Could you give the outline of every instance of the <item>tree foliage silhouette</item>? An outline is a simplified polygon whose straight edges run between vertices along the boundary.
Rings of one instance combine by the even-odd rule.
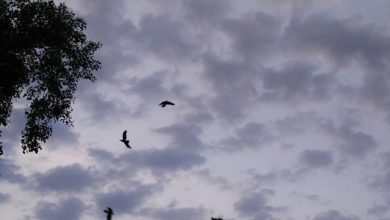
[[[94,52],[101,47],[101,43],[88,40],[83,32],[86,28],[86,23],[83,19],[78,17],[62,3],[56,5],[53,0],[0,0],[0,126],[8,126],[9,118],[13,108],[13,100],[23,98],[28,102],[25,112],[27,120],[26,125],[22,133],[22,146],[23,152],[37,152],[41,149],[41,143],[46,141],[52,135],[52,123],[60,121],[71,127],[73,123],[70,114],[72,110],[71,105],[74,101],[74,95],[78,82],[82,79],[94,82],[96,79],[92,72],[100,68],[100,62],[94,59]]]

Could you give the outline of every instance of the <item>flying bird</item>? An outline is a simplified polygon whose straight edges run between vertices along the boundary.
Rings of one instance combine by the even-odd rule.
[[[113,210],[109,207],[108,206],[106,210],[103,211],[106,213],[107,213],[107,220],[111,220],[112,216],[113,214],[114,216]]]
[[[211,217],[211,220],[224,220],[221,218],[217,218]]]
[[[167,100],[164,101],[159,104],[161,107],[165,107],[167,105],[176,105],[174,103]]]
[[[120,141],[124,143],[126,146],[126,147],[131,148],[131,146],[129,144],[129,140],[127,138],[127,130],[125,130],[122,135],[122,139]]]

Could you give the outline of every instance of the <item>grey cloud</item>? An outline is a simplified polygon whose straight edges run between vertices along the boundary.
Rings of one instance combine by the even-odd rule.
[[[206,215],[207,211],[203,208],[199,207],[200,208],[182,208],[166,207],[168,208],[150,209],[144,209],[140,211],[141,214],[153,217],[153,219],[165,220],[180,219],[196,220],[201,219],[207,219]]]
[[[334,84],[334,80],[332,76],[333,75],[321,73],[320,74],[316,73],[316,67],[307,63],[295,61],[286,64],[279,70],[270,69],[262,76],[264,93],[263,91],[261,100],[274,101],[287,101],[289,102],[315,100],[313,101],[323,100],[329,98],[331,94],[332,85]]]
[[[376,204],[367,210],[367,214],[375,216],[383,216],[386,212],[390,210],[390,204]]]
[[[388,191],[390,188],[390,171],[388,171],[383,174],[382,174],[376,178],[376,179],[371,185],[375,188],[381,191]]]
[[[183,120],[187,123],[191,124],[200,125],[204,123],[209,123],[214,121],[214,119],[213,115],[208,106],[206,101],[203,96],[196,96],[194,97],[190,96],[186,96],[181,102],[185,101],[185,104],[191,108],[191,111],[185,114]]]
[[[70,146],[79,144],[78,143],[78,141],[79,135],[71,130],[74,127],[70,127],[62,123],[55,123],[53,126],[53,132],[51,137],[48,142],[49,143],[55,148],[61,147],[63,145]]]
[[[369,152],[374,150],[377,146],[377,144],[374,138],[370,135],[360,131],[356,131],[354,130],[349,126],[344,125],[339,128],[338,131],[341,138],[342,139],[340,145],[339,145],[342,151],[350,155],[357,157],[363,157]]]
[[[92,1],[77,2],[86,12],[86,15],[82,16],[87,20],[88,27],[86,30],[90,38],[103,44],[102,48],[96,53],[96,58],[102,62],[102,69],[98,70],[95,75],[96,75],[99,81],[103,81],[115,83],[117,81],[115,78],[121,70],[125,69],[126,67],[133,66],[141,62],[137,54],[137,50],[128,42],[128,38],[135,34],[136,28],[132,21],[123,18],[123,16],[126,12],[125,1],[120,1],[110,2],[99,0]]]
[[[377,149],[378,145],[375,139],[371,135],[357,129],[358,125],[358,121],[347,116],[348,117],[343,118],[343,121],[340,126],[335,126],[332,121],[325,121],[324,123],[320,123],[318,127],[325,134],[329,134],[332,139],[334,140],[335,144],[340,150],[343,154],[357,158],[361,158],[365,157],[368,153],[372,152]]]
[[[249,122],[236,130],[235,137],[230,138],[224,141],[224,143],[228,145],[228,150],[238,150],[241,148],[258,148],[262,146],[263,144],[268,142],[272,140],[273,136],[270,131],[266,127],[264,124],[260,123],[253,122]]]
[[[167,94],[167,89],[162,86],[163,84],[165,73],[164,71],[158,71],[160,72],[155,72],[152,74],[148,76],[140,78],[141,77],[136,77],[131,80],[132,85],[130,89],[131,92],[134,92],[139,95],[139,96],[149,100],[152,98],[155,100],[159,100]]]
[[[187,121],[195,123],[201,123],[205,122],[206,123],[213,122],[214,120],[213,116],[210,113],[201,111],[195,111],[197,112],[193,112],[187,115],[186,116],[186,121]]]
[[[217,115],[224,119],[231,120],[241,118],[245,113],[258,99],[258,93],[255,87],[255,83],[260,83],[260,79],[259,76],[255,75],[256,71],[252,69],[252,67],[246,63],[241,62],[233,59],[224,59],[214,54],[207,54],[203,56],[203,63],[204,71],[203,75],[206,85],[209,85],[215,92],[215,98],[211,102],[212,109],[216,111]]]
[[[131,163],[139,167],[149,168],[152,171],[157,174],[163,174],[168,171],[184,170],[193,168],[194,166],[198,166],[204,163],[206,160],[204,157],[199,155],[195,152],[184,148],[179,148],[170,147],[162,149],[152,149],[141,151],[136,153],[126,154],[119,157],[119,160],[127,163]]]
[[[99,163],[104,161],[105,162],[110,162],[115,161],[116,158],[115,157],[111,152],[104,150],[100,149],[96,149],[93,148],[89,149],[88,150],[88,155],[93,158],[97,160],[95,161],[99,161]]]
[[[157,56],[163,60],[183,60],[183,58],[191,59],[200,49],[199,45],[193,42],[187,25],[179,20],[174,20],[172,16],[166,14],[160,15],[147,14],[141,17],[138,25],[139,27],[136,34],[133,36],[136,44],[145,49],[149,53]]]
[[[10,160],[6,158],[0,160],[0,168],[1,166],[0,175],[0,181],[4,181],[12,183],[17,183],[21,184],[26,182],[27,180],[27,178],[19,171],[21,170],[20,166],[16,164]]]
[[[97,203],[99,210],[103,210],[107,207],[111,207],[114,211],[114,213],[121,214],[135,214],[135,210],[142,205],[146,198],[152,195],[158,188],[154,185],[141,185],[130,191],[126,190],[117,190],[105,193],[101,193],[96,196]]]
[[[271,15],[259,11],[257,12],[248,14],[239,19],[235,18],[227,19],[222,23],[221,28],[224,32],[232,41],[232,47],[236,53],[247,59],[252,59],[257,57],[263,55],[267,54],[268,56],[280,35],[281,33],[281,22]]]
[[[36,215],[37,219],[44,220],[54,220],[52,219],[61,220],[67,220],[71,219],[74,220],[78,220],[82,218],[82,216],[85,206],[83,202],[78,198],[74,197],[70,197],[70,198],[65,199],[57,203],[49,202],[40,202],[36,207]]]
[[[296,17],[292,19],[289,25],[285,30],[285,40],[292,46],[300,50],[305,49],[315,52],[319,50],[329,55],[332,60],[339,65],[347,63],[351,59],[356,59],[367,64],[374,69],[382,69],[385,65],[384,61],[390,54],[390,36],[386,35],[382,28],[369,24],[363,24],[355,19],[357,18],[339,19],[323,14],[314,14],[304,18],[300,17]]]
[[[162,149],[152,148],[144,150],[139,150],[133,151],[116,156],[106,150],[96,149],[90,149],[88,153],[98,164],[104,164],[104,169],[99,170],[99,174],[115,179],[120,179],[126,176],[133,175],[140,169],[148,169],[157,177],[163,177],[164,174],[182,170],[187,170],[203,164],[206,162],[206,158],[195,151],[177,147],[168,147]],[[133,167],[130,169],[127,167]]]
[[[318,168],[330,166],[333,162],[333,159],[332,154],[330,151],[312,150],[305,150],[301,152],[300,157],[301,162],[310,168]]]
[[[139,98],[137,100],[139,108],[136,116],[146,113],[149,109],[154,109],[159,108],[157,104],[166,99],[173,101],[177,104],[182,103],[189,103],[188,99],[191,99],[186,96],[187,92],[187,85],[175,81],[174,77],[175,73],[171,71],[166,69],[162,69],[151,74],[143,77],[139,77],[137,76],[132,78],[129,83],[129,89],[125,90],[126,93],[130,93],[135,95]]]
[[[155,132],[168,135],[172,140],[171,145],[177,147],[189,150],[198,150],[202,149],[203,145],[202,141],[198,138],[200,134],[201,136],[202,130],[199,126],[191,124],[185,123],[178,123],[176,124],[175,124],[160,128],[156,129],[155,128]]]
[[[237,210],[240,215],[243,216],[248,217],[255,220],[256,219],[264,219],[271,220],[276,219],[273,214],[285,211],[285,208],[281,207],[276,207],[269,205],[268,204],[267,194],[273,194],[273,191],[267,192],[269,191],[264,191],[260,193],[253,193],[247,196],[242,197],[241,199],[237,201],[234,205],[235,210]]]
[[[144,155],[145,156],[143,160],[145,166],[151,167],[155,169],[163,169],[169,170],[184,169],[188,169],[196,165],[203,164],[206,160],[205,158],[185,149],[177,149],[172,148],[152,151],[148,154]]]
[[[81,192],[87,188],[95,184],[95,179],[93,175],[90,170],[84,168],[79,164],[73,164],[66,166],[60,166],[50,169],[44,173],[39,173],[34,175],[37,186],[37,190],[44,191],[48,190],[58,192]]]
[[[282,181],[283,182],[293,182],[298,180],[302,180],[302,179],[306,173],[306,171],[302,169],[296,171],[288,169],[275,170],[265,173],[258,173],[251,169],[247,171],[252,177],[254,181],[254,184],[256,188],[261,188],[265,186],[263,185],[267,185],[271,186],[278,182]]]
[[[137,113],[138,109],[134,107],[132,108],[126,107],[124,103],[120,99],[116,98],[107,98],[104,94],[96,93],[88,93],[78,100],[86,114],[85,118],[88,120],[87,122],[95,124],[99,123],[104,124],[108,122],[122,120],[121,116],[126,115],[133,115]]]
[[[0,204],[8,202],[10,198],[10,195],[9,194],[1,193],[0,191]]]
[[[339,211],[335,210],[329,210],[318,214],[314,216],[313,220],[360,220],[360,218],[356,216],[348,215],[342,215]]]
[[[216,185],[220,187],[221,189],[226,190],[231,190],[233,189],[232,184],[230,184],[228,180],[211,172],[209,169],[204,169],[197,172],[197,174],[201,177],[209,181],[212,185]]]
[[[324,121],[325,120],[319,117],[318,117],[316,113],[312,112],[297,112],[292,115],[288,115],[284,118],[278,119],[275,122],[275,127],[279,132],[280,134],[284,136],[289,135],[299,134],[317,127],[319,123],[323,123],[320,121]]]
[[[182,1],[183,7],[186,12],[186,17],[188,21],[196,24],[209,25],[213,25],[224,18],[232,9],[231,1],[227,0],[186,0]]]

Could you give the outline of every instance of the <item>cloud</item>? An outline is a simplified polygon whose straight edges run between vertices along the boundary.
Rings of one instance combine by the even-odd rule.
[[[250,122],[237,129],[234,137],[229,138],[222,142],[228,146],[228,150],[240,150],[243,148],[258,148],[262,147],[263,144],[273,140],[274,137],[264,124],[260,123],[252,122]]]
[[[84,204],[79,198],[75,197],[70,197],[66,199],[64,199],[56,203],[50,202],[39,202],[35,209],[36,214],[36,218],[42,220],[54,220],[52,219],[61,220],[67,220],[71,219],[74,220],[78,220],[82,217],[85,206]]]
[[[325,100],[330,98],[332,87],[335,81],[331,74],[319,73],[315,73],[317,67],[308,63],[295,61],[283,65],[281,69],[278,70],[270,69],[262,76],[263,88],[263,92],[261,95],[261,99],[267,101],[292,102],[300,101],[301,102],[307,102],[308,100],[315,101]]]
[[[273,191],[267,190],[262,191],[264,192],[258,193],[253,193],[249,195],[243,197],[234,204],[235,209],[241,216],[248,217],[253,220],[258,219],[268,219],[270,220],[277,219],[273,217],[275,212],[276,213],[277,213],[285,211],[285,208],[281,207],[276,207],[269,205],[268,206],[268,201],[267,196],[272,195],[273,195]]]
[[[381,193],[385,195],[387,195],[387,193],[390,188],[390,152],[383,152],[379,158],[381,163],[381,167],[380,171],[376,174],[374,180],[373,180],[368,184],[372,187],[377,190]],[[388,203],[390,207],[390,200]]]
[[[337,129],[337,133],[339,141],[338,146],[340,147],[341,151],[349,155],[356,157],[364,157],[367,153],[371,152],[375,149],[377,148],[377,144],[375,140],[372,136],[361,131],[357,131],[352,128],[351,126],[347,125],[343,125]]]
[[[262,188],[266,185],[270,187],[278,183],[279,182],[294,182],[300,180],[302,180],[305,174],[306,174],[306,170],[302,169],[297,170],[297,171],[290,169],[271,170],[271,171],[264,173],[259,173],[252,169],[248,169],[247,173],[250,174],[254,181],[254,187],[257,188]]]
[[[375,216],[383,216],[386,212],[390,210],[390,204],[383,205],[379,204],[376,204],[367,210],[367,214]]]
[[[154,185],[140,185],[135,187],[129,186],[124,186],[125,189],[131,188],[135,188],[131,191],[127,190],[113,190],[109,192],[105,193],[101,193],[96,195],[97,205],[101,211],[107,207],[111,207],[115,214],[135,214],[135,210],[142,205],[144,201],[154,193],[159,188]]]
[[[183,7],[185,11],[185,16],[187,21],[195,24],[208,25],[212,26],[216,24],[228,15],[228,13],[232,10],[232,6],[231,1],[227,0],[211,0],[213,1],[205,0],[188,0],[186,1],[182,1]]]
[[[318,214],[314,216],[313,220],[360,220],[360,218],[356,216],[354,216],[348,215],[350,216],[342,215],[339,211],[335,210],[329,210]]]
[[[206,219],[207,210],[201,207],[197,208],[184,208],[166,207],[168,208],[150,209],[144,209],[139,212],[143,215],[145,215],[153,217],[153,219],[165,220],[178,219],[186,219],[191,220]]]
[[[207,160],[202,156],[199,155],[195,152],[184,148],[172,147],[161,149],[150,149],[131,153],[120,156],[118,160],[123,162],[132,164],[139,168],[148,168],[156,174],[161,174],[167,172],[173,172],[179,170],[187,170],[192,168],[196,166],[202,165]]]
[[[38,173],[34,175],[35,180],[36,184],[37,190],[41,191],[68,192],[66,193],[73,192],[83,192],[87,188],[95,184],[95,178],[90,170],[86,169],[79,164],[73,164],[65,166],[60,166],[50,169],[43,173]]]
[[[158,71],[160,72],[155,72],[145,77],[136,77],[131,80],[132,87],[131,85],[130,90],[130,91],[135,93],[141,98],[146,99],[150,101],[150,99],[155,100],[160,100],[168,93],[167,89],[163,87],[166,71]]]
[[[299,157],[300,161],[305,165],[310,168],[316,168],[327,167],[329,166],[333,163],[333,159],[332,154],[330,151],[312,150],[306,150],[302,151]]]
[[[188,152],[187,150],[183,149],[168,148],[168,149],[150,151],[146,154],[143,155],[143,162],[145,166],[153,167],[151,168],[155,169],[170,170],[184,169],[188,169],[196,165],[203,164],[206,160],[205,158],[196,154],[192,152]]]
[[[24,176],[19,165],[15,164],[16,163],[12,161],[14,160],[6,159],[0,159],[0,168],[1,166],[0,175],[0,181],[4,181],[12,183],[17,183],[21,184],[26,182],[27,180],[26,176]]]
[[[378,70],[382,69],[386,66],[385,61],[390,56],[390,36],[386,34],[383,28],[375,26],[374,24],[363,24],[360,20],[355,17],[340,19],[324,14],[313,14],[306,17],[296,17],[291,19],[290,23],[285,30],[284,36],[289,45],[299,50],[304,50],[312,52],[320,52],[326,55],[335,63],[339,65],[346,65],[351,59],[355,59],[369,66],[369,68]]]
[[[314,129],[317,128],[318,130],[318,124],[319,124],[323,123],[324,119],[318,116],[316,112],[310,112],[306,111],[308,112],[296,112],[292,114],[294,115],[288,115],[275,121],[275,126],[276,130],[280,133],[280,135],[285,137],[288,135],[299,135],[305,132],[305,131],[309,131]]]
[[[183,58],[190,59],[200,50],[200,45],[195,43],[192,39],[187,25],[167,14],[160,15],[146,14],[140,18],[139,25],[138,23],[139,28],[133,37],[135,43],[141,47],[144,51],[156,56],[160,59],[171,61],[183,60]]]
[[[390,117],[387,110],[390,105],[390,78],[388,73],[390,66],[388,61],[390,57],[390,36],[386,27],[379,26],[374,23],[364,23],[362,17],[356,16],[341,19],[327,14],[312,14],[308,16],[297,16],[292,19],[284,32],[284,40],[286,48],[292,48],[301,57],[324,57],[331,63],[339,69],[347,69],[355,65],[361,74],[353,74],[353,83],[346,83],[345,88],[339,87],[339,95],[344,96],[348,102],[354,101],[360,108],[373,107],[378,111],[385,113],[389,119]],[[324,65],[328,68],[333,68],[329,65]],[[346,71],[340,71],[341,74]]]
[[[260,78],[248,63],[240,61],[236,59],[228,58],[224,58],[215,54],[210,53],[204,55],[202,63],[204,70],[202,76],[204,80],[205,86],[208,86],[214,93],[210,102],[212,108],[220,118],[230,121],[242,118],[244,115],[253,105],[258,99],[258,93],[255,86],[255,83],[260,83]]]
[[[74,127],[70,127],[62,123],[55,123],[53,126],[53,131],[52,135],[48,141],[48,143],[55,148],[59,149],[58,148],[64,145],[74,147],[78,144],[79,134],[75,133],[72,129]]]
[[[267,14],[261,11],[258,11],[254,13],[249,13],[244,16],[240,18],[230,18],[223,21],[221,25],[221,30],[232,40],[231,46],[234,51],[234,54],[242,56],[239,58],[249,59],[253,59],[257,57],[266,55],[269,56],[277,41],[280,36],[281,32],[281,22],[275,17],[269,14]]]
[[[202,141],[200,140],[198,136],[201,135],[202,131],[201,127],[199,126],[187,123],[178,123],[164,127],[153,130],[158,133],[164,134],[170,137],[172,141],[171,141],[170,145],[173,146],[178,147],[177,149],[181,148],[190,151],[196,151],[202,149],[203,145]]]
[[[10,195],[9,194],[1,193],[0,194],[0,204],[3,204],[9,201],[10,197]]]

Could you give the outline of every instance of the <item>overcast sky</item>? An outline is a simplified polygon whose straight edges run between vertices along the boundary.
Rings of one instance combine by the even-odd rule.
[[[70,128],[58,123],[54,126],[53,135],[40,153],[23,155],[20,145],[21,131],[25,122],[23,105],[16,101],[10,126],[3,130],[2,139],[5,153],[0,160],[0,214],[2,219],[31,220],[82,220],[105,219],[104,209],[109,205],[114,211],[113,220],[169,220],[176,219],[197,220],[221,217],[227,220],[390,220],[390,62],[390,2],[385,0],[203,0],[66,0],[67,6],[88,22],[86,33],[90,39],[104,43],[96,55],[103,68],[95,73],[98,80],[94,83],[83,81],[79,83],[72,115],[75,126]],[[120,141],[123,130],[127,130],[132,149],[128,149]],[[175,106],[159,107],[158,103],[166,99],[176,102]]]

